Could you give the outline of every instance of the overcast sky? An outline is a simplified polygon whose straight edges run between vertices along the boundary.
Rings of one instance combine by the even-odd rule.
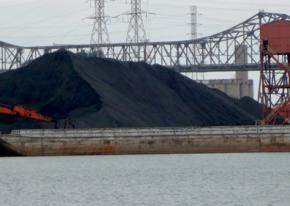
[[[86,18],[93,13],[87,0],[0,0],[0,40],[20,45],[49,45],[55,43],[72,43],[76,44],[81,43],[89,43],[92,26],[92,22]],[[290,0],[284,0],[214,0],[144,0],[143,3],[143,9],[156,14],[154,15],[149,15],[145,21],[148,39],[152,41],[167,40],[181,40],[189,38],[189,7],[197,4],[199,12],[199,29],[200,36],[206,36],[228,28],[248,18],[256,13],[261,9],[271,12],[280,12],[290,14]],[[110,38],[112,42],[124,42],[128,26],[127,17],[121,17],[117,18],[112,18],[108,23],[108,27],[110,34]],[[126,12],[130,9],[129,0],[106,0],[106,14],[113,17]]]

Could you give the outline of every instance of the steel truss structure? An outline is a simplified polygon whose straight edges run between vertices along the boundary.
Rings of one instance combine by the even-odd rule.
[[[194,40],[176,41],[153,42],[133,43],[104,44],[72,45],[43,46],[23,47],[9,44],[4,42],[0,42],[0,69],[5,70],[15,69],[45,54],[53,52],[60,49],[64,49],[76,53],[89,53],[97,50],[101,50],[107,58],[111,58],[124,61],[143,61],[152,64],[158,64],[173,68],[181,72],[193,72],[224,71],[259,70],[260,60],[259,50],[260,42],[260,26],[264,24],[279,20],[289,20],[290,16],[285,14],[260,12],[243,22],[227,30],[207,37],[199,38]],[[241,46],[247,46],[247,54],[248,64],[240,65],[235,65],[236,54],[235,50]]]
[[[261,61],[259,102],[263,105],[263,119],[261,123],[264,125],[279,124],[290,124],[290,47],[289,43],[290,35],[290,21],[277,21],[266,25],[262,25],[261,30],[261,38],[260,57]],[[276,69],[271,68],[273,64],[277,65]]]
[[[261,64],[260,87],[259,102],[264,105],[263,110],[263,119],[261,123],[262,125],[266,125],[279,124],[289,123],[290,111],[290,84],[289,80],[290,76],[290,54],[286,55],[274,55],[270,48],[265,45],[263,45],[261,49]],[[272,69],[272,63],[274,62],[280,67],[276,69]]]

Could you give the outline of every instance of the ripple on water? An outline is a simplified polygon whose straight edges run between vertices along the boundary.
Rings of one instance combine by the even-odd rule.
[[[102,205],[117,206],[121,205],[132,206],[140,205],[157,206],[163,205],[170,206],[202,205],[229,206],[235,205],[256,206],[263,205],[284,206],[289,205],[290,199],[290,153],[285,153],[269,154],[226,154],[182,155],[124,156],[93,156],[71,157],[0,158],[0,205],[11,206],[17,205],[26,206],[58,205],[65,206]]]

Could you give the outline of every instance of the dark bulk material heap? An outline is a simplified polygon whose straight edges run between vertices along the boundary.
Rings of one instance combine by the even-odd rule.
[[[216,90],[210,89],[185,77],[178,73],[157,65],[153,66],[143,63],[121,62],[113,60],[81,56],[64,51],[59,51],[51,54],[45,55],[22,68],[14,71],[10,71],[0,75],[0,103],[11,105],[23,105],[37,110],[44,114],[52,117],[57,120],[62,127],[69,120],[75,128],[100,128],[131,127],[168,127],[191,126],[236,125],[248,125],[253,124],[260,114],[252,108],[259,108],[259,104],[249,98],[235,100]],[[17,128],[52,128],[54,124],[37,122],[25,119],[0,115],[0,130],[5,131]]]

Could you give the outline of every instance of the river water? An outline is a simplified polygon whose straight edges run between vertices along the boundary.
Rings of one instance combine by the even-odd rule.
[[[60,157],[10,158],[0,158],[0,206],[7,206],[117,206],[200,206],[290,206],[290,153],[278,153],[276,154],[212,154],[190,155],[166,155],[144,156],[96,156]]]

